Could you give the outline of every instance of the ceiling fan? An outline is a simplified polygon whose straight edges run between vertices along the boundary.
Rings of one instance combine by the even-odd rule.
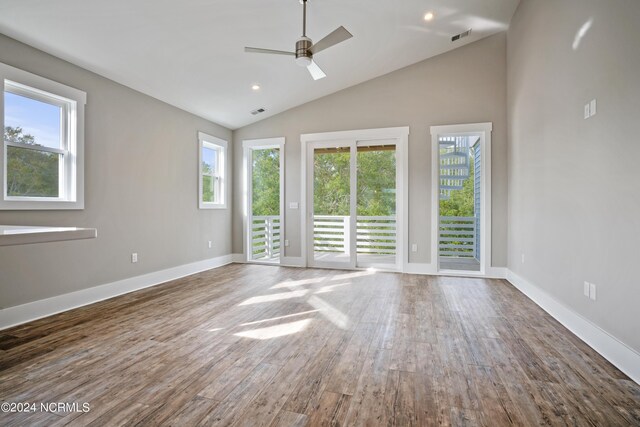
[[[314,80],[317,80],[327,76],[313,60],[313,55],[317,53],[353,37],[351,33],[341,26],[313,45],[311,38],[306,37],[306,8],[307,0],[300,0],[303,5],[303,32],[302,36],[296,43],[295,48],[295,52],[249,47],[245,47],[245,52],[272,54],[295,56],[297,64],[307,68]]]

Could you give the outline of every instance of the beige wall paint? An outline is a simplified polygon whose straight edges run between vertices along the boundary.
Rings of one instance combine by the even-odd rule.
[[[231,141],[231,131],[13,40],[0,34],[0,62],[52,79],[87,92],[85,143],[85,209],[81,211],[0,211],[0,224],[97,227],[99,238],[92,240],[0,247],[0,308],[9,307],[171,267],[231,253],[231,210],[197,210],[197,131],[202,131]],[[139,262],[131,265],[130,256],[134,251],[139,253]],[[213,249],[207,249],[207,240],[213,240]]]
[[[637,271],[640,235],[640,146],[637,127],[640,116],[640,25],[640,2],[633,0],[600,1],[596,0],[523,0],[512,21],[508,36],[509,184],[509,268],[636,350],[640,352],[640,322],[637,312],[640,301],[640,289]],[[588,120],[583,120],[583,104],[597,97],[598,113]],[[591,301],[583,295],[583,281],[597,284],[597,301]],[[572,46],[579,30],[590,19],[593,23],[575,50]]]
[[[234,205],[233,246],[234,253],[243,253],[242,228],[242,199],[241,192],[242,140],[249,139],[284,136],[286,140],[285,218],[286,237],[291,243],[285,254],[290,257],[301,257],[300,210],[288,210],[289,202],[299,202],[301,197],[300,135],[306,133],[400,126],[410,126],[409,151],[409,243],[418,243],[419,252],[410,254],[410,262],[430,263],[431,169],[430,126],[463,123],[493,122],[492,185],[493,266],[506,266],[507,213],[506,120],[506,35],[502,33],[482,40],[292,109],[262,121],[234,131]]]

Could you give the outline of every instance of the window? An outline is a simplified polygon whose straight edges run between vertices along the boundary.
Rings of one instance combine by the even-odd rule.
[[[199,205],[200,209],[205,209],[226,208],[227,206],[226,162],[227,142],[219,138],[199,132]]]
[[[3,131],[2,160],[0,164],[0,175],[2,182],[2,196],[0,200],[0,210],[84,209],[83,162],[84,107],[86,96],[84,92],[0,63],[0,76],[3,86],[3,97],[0,109],[0,119]]]

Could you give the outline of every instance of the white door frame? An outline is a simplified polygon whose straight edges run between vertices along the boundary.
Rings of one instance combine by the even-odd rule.
[[[439,181],[439,137],[444,135],[451,136],[479,136],[481,145],[481,207],[480,211],[481,221],[481,240],[480,245],[481,249],[480,272],[465,271],[459,272],[465,275],[478,276],[485,276],[491,268],[491,161],[491,144],[492,122],[482,123],[435,126],[430,127],[432,143],[432,208],[431,241],[431,262],[436,272],[452,273],[459,271],[441,270],[439,264]]]
[[[244,200],[243,207],[243,230],[244,256],[246,262],[273,264],[273,262],[260,261],[252,260],[250,252],[252,236],[248,229],[251,223],[252,211],[252,151],[262,149],[279,148],[280,152],[280,233],[281,249],[279,260],[280,264],[284,255],[285,225],[285,152],[284,148],[285,144],[285,137],[277,137],[272,138],[243,140],[243,196]]]
[[[302,214],[300,231],[301,235],[301,249],[304,267],[309,266],[313,253],[308,245],[309,237],[309,225],[313,216],[313,204],[310,200],[312,180],[309,176],[309,156],[313,152],[308,148],[310,144],[329,143],[327,144],[349,141],[352,147],[352,162],[356,161],[355,151],[359,141],[367,141],[371,144],[381,140],[393,140],[396,146],[396,169],[397,203],[396,207],[397,229],[397,261],[396,270],[401,271],[406,271],[408,262],[408,200],[408,145],[409,127],[401,127],[356,130],[306,134],[301,134],[301,210]],[[353,202],[358,192],[352,192],[352,210],[356,209]],[[355,268],[354,264],[346,268]],[[356,241],[351,241],[353,246]]]

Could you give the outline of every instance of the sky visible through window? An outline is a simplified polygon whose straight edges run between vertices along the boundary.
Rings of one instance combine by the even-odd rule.
[[[209,167],[211,172],[216,172],[216,163],[217,151],[213,149],[208,148],[204,148],[203,151],[203,163],[207,165]]]
[[[23,134],[34,136],[36,144],[48,147],[56,148],[60,148],[61,134],[61,107],[49,104],[5,91],[4,94],[4,126],[19,127],[23,129]]]

